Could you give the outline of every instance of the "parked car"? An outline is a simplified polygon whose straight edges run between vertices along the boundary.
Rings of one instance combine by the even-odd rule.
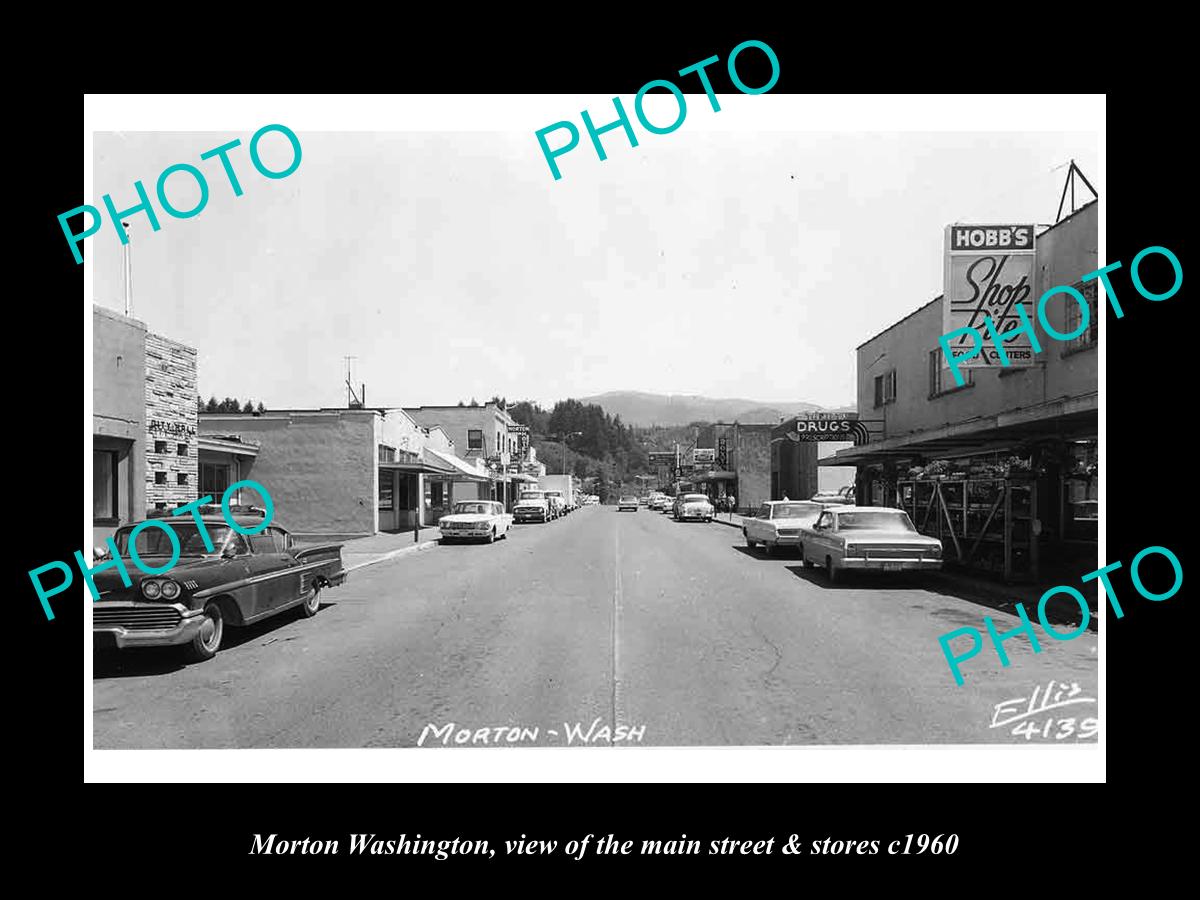
[[[132,584],[126,588],[115,568],[99,572],[93,577],[99,597],[93,605],[93,640],[98,649],[158,646],[185,646],[193,661],[210,660],[221,647],[225,628],[249,625],[298,606],[306,618],[318,613],[320,592],[345,582],[340,543],[299,547],[290,533],[275,524],[252,536],[237,533],[221,516],[202,516],[200,522],[171,519],[170,526],[180,545],[179,560],[163,575],[147,575],[131,563],[126,566]],[[157,527],[139,532],[135,549],[146,568],[162,568],[169,563],[174,551],[166,532]],[[129,536],[139,522],[118,528],[113,540],[120,556],[130,560]],[[262,524],[262,517],[234,516],[234,523],[249,529]]]
[[[772,554],[780,547],[800,545],[801,529],[814,523],[825,506],[821,503],[810,501],[770,501],[762,504],[754,517],[743,518],[743,533],[747,546],[752,549],[761,544],[768,554]]]
[[[649,499],[648,508],[652,510],[661,511],[668,499],[665,495],[654,495]]]
[[[631,508],[634,512],[638,511],[639,506],[637,497],[630,495],[620,496],[617,506],[618,512]]]
[[[693,519],[711,523],[715,511],[713,506],[706,495],[697,493],[682,494],[676,501],[674,509],[674,518],[678,521]]]
[[[830,580],[835,582],[843,571],[858,570],[892,571],[941,569],[943,548],[940,540],[919,533],[904,510],[884,507],[831,506],[822,511],[812,526],[803,528],[801,535],[801,554],[805,565],[823,566]]]
[[[449,543],[455,540],[482,540],[489,544],[500,538],[506,538],[508,529],[513,520],[513,516],[505,512],[503,504],[497,501],[476,500],[455,502],[453,513],[443,517],[438,522],[442,543]]]
[[[553,517],[551,503],[547,498],[545,492],[540,490],[526,490],[521,492],[513,510],[514,521],[518,523],[535,522],[548,522]]]
[[[561,491],[553,490],[546,490],[545,493],[546,498],[550,505],[552,518],[557,518],[565,515],[568,511],[565,500]]]

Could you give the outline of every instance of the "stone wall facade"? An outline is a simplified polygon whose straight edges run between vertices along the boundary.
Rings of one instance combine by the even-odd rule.
[[[195,500],[198,495],[198,439],[197,351],[193,348],[153,333],[147,333],[145,346],[146,488],[146,509],[169,509]]]

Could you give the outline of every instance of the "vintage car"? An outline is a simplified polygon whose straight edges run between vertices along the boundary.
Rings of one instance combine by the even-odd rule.
[[[668,499],[665,495],[657,494],[650,497],[647,505],[650,510],[661,511],[664,505],[667,503]]]
[[[706,495],[698,493],[687,493],[677,498],[674,508],[674,518],[678,521],[683,521],[691,519],[707,522],[711,522],[715,511],[713,506]]]
[[[858,570],[893,571],[941,569],[943,548],[940,540],[919,533],[904,510],[884,507],[831,506],[822,511],[812,526],[802,529],[800,550],[805,566],[823,566],[830,580],[835,582],[843,571]]]
[[[521,492],[513,511],[513,521],[517,523],[536,522],[546,522],[553,518],[553,513],[551,503],[547,498],[545,492],[540,490],[526,490]]]
[[[743,518],[743,533],[747,547],[752,549],[761,544],[768,554],[772,554],[780,547],[800,545],[801,528],[812,525],[825,507],[822,503],[811,501],[767,501],[760,506],[755,516]]]
[[[624,495],[620,497],[617,507],[618,512],[628,509],[632,509],[636,513],[639,507],[638,497],[630,495]]]
[[[556,518],[567,514],[570,510],[567,505],[566,500],[561,490],[546,490],[545,494],[552,508],[552,517]]]
[[[127,588],[114,567],[93,576],[99,597],[93,605],[93,640],[98,649],[183,645],[192,659],[200,661],[212,658],[220,648],[226,626],[245,626],[296,607],[308,618],[318,611],[321,590],[342,584],[346,578],[341,557],[341,543],[299,547],[290,533],[275,524],[251,536],[238,533],[220,516],[202,516],[199,524],[192,518],[169,519],[180,546],[179,560],[162,575],[148,575],[132,563],[128,538],[138,522],[118,529],[113,540],[132,582]],[[162,528],[146,528],[138,534],[134,551],[147,569],[160,569],[169,563],[174,549]],[[232,520],[244,529],[261,526],[263,518],[238,515]],[[108,551],[97,547],[96,557],[105,560]]]
[[[456,502],[452,514],[440,518],[438,524],[441,534],[441,543],[450,543],[456,540],[481,540],[490,544],[499,538],[506,538],[509,526],[513,520],[513,516],[505,512],[503,504],[497,501],[482,500]]]

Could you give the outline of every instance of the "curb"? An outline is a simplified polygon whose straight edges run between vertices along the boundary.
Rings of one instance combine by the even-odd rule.
[[[429,549],[438,545],[438,540],[431,540],[387,552],[373,559],[358,563],[345,569],[347,573],[381,562],[403,555],[425,550]]]
[[[713,521],[723,525],[740,529],[744,523],[742,522],[737,522],[726,520],[721,520],[718,518],[714,517]]]

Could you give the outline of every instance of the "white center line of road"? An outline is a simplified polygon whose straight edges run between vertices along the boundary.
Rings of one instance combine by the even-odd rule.
[[[622,594],[620,559],[618,516],[614,516],[614,570],[615,574],[612,621],[611,647],[612,663],[612,685],[610,734],[615,737],[619,720],[620,684],[619,674],[620,668],[619,638],[620,632],[620,618]]]

